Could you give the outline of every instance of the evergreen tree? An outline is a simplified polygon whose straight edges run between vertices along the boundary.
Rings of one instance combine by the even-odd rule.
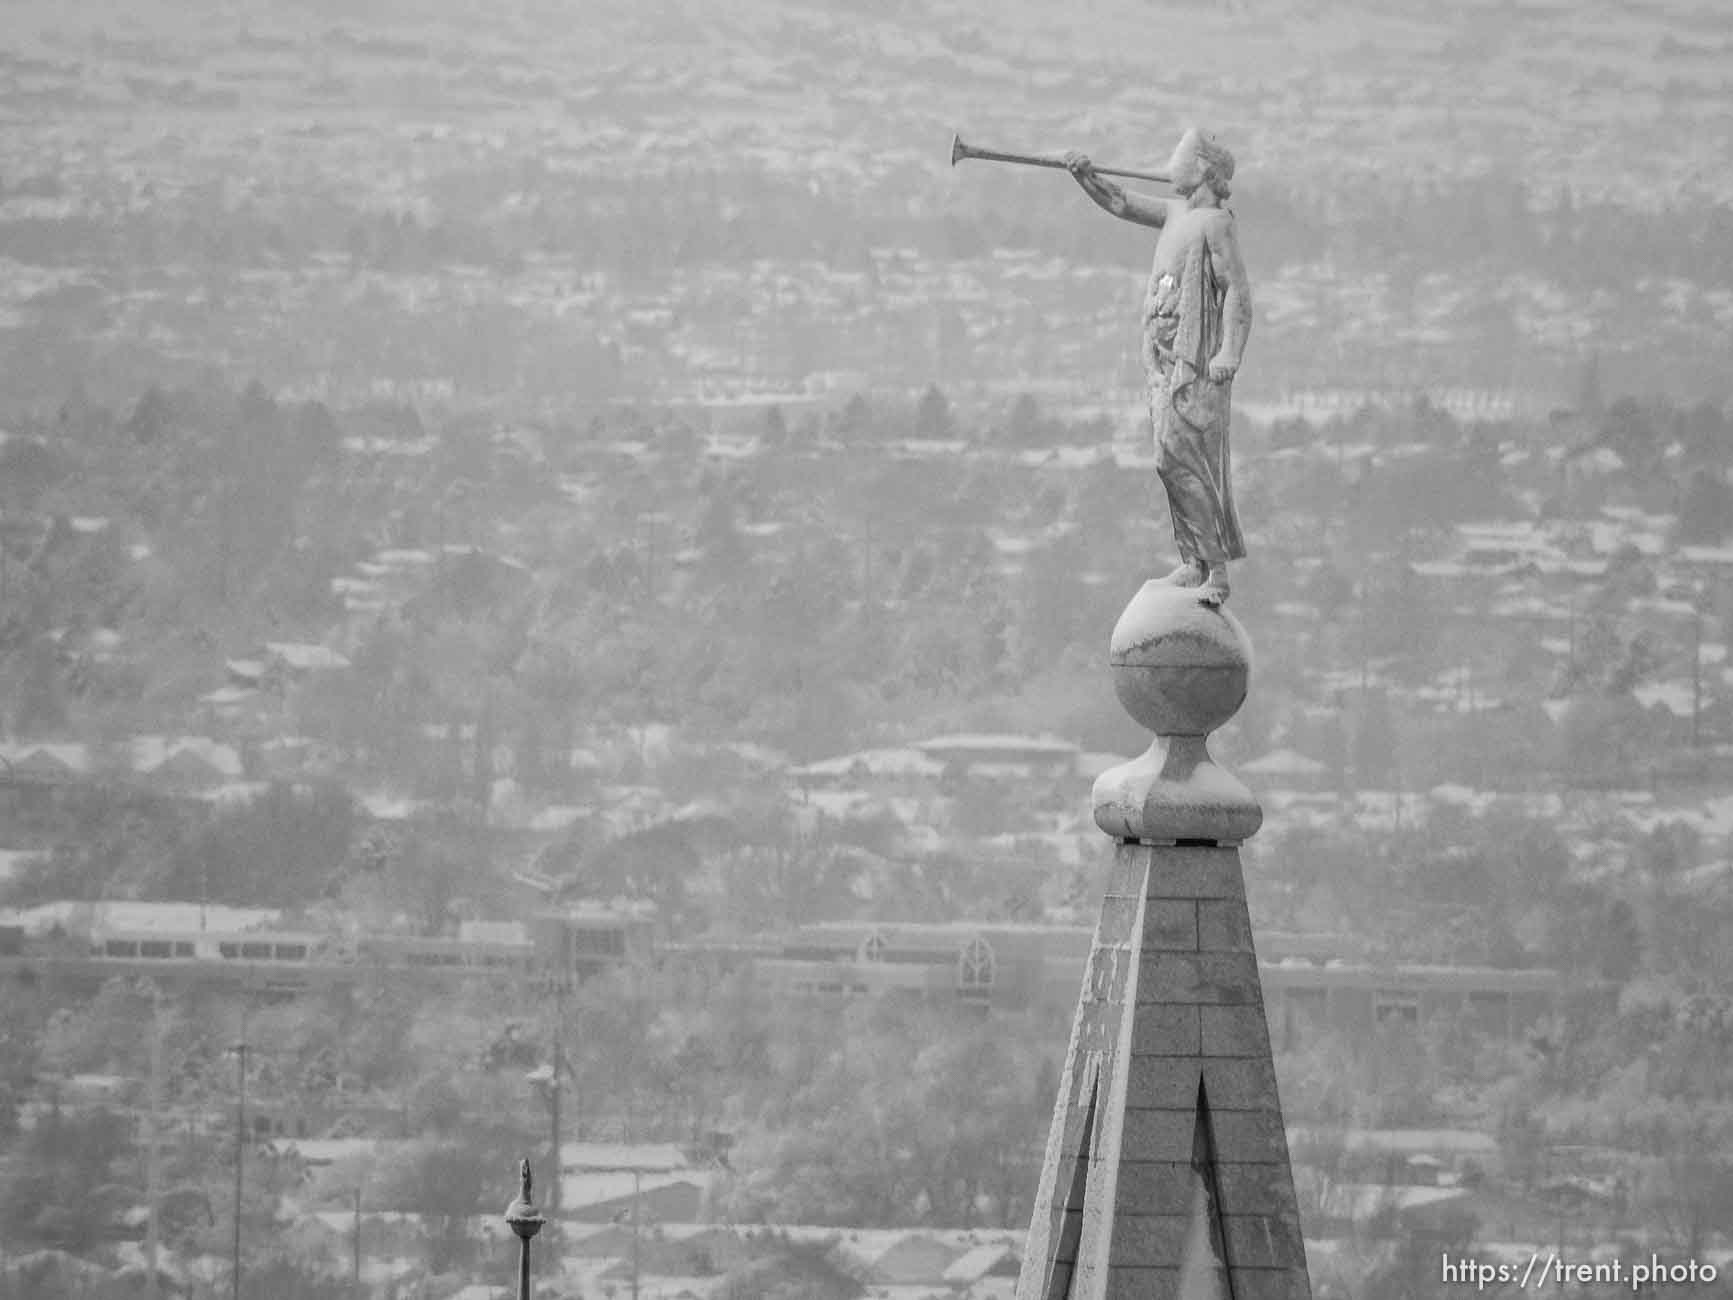
[[[1043,439],[1045,432],[1044,422],[1037,402],[1029,393],[1023,393],[1016,398],[1007,417],[1006,433],[1008,441],[1015,447],[1030,447],[1039,444]]]
[[[1605,409],[1600,376],[1600,358],[1597,352],[1591,354],[1585,362],[1579,377],[1575,398],[1575,409],[1580,415],[1591,418],[1599,417]]]
[[[1364,693],[1353,731],[1351,750],[1355,785],[1361,789],[1379,789],[1396,788],[1398,783],[1397,773],[1398,751],[1395,727],[1386,691],[1376,689]]]
[[[1602,978],[1622,983],[1630,979],[1643,964],[1643,936],[1632,906],[1623,899],[1615,899],[1607,904],[1603,914],[1596,948],[1599,954],[1599,967]]]
[[[949,401],[941,390],[935,385],[929,385],[918,401],[915,412],[914,431],[916,439],[943,440],[954,436],[955,422]]]
[[[1729,487],[1725,472],[1717,468],[1699,467],[1692,471],[1680,492],[1678,509],[1677,540],[1684,544],[1719,545],[1733,530],[1733,488]]]
[[[92,1193],[112,1183],[114,1169],[130,1153],[129,1124],[125,1115],[104,1109],[88,1112],[55,1109],[24,1135],[0,1177],[0,1223],[7,1225],[9,1237],[20,1244],[82,1253],[97,1245],[115,1227],[108,1213],[93,1206]]]
[[[767,448],[780,450],[786,447],[789,441],[789,429],[781,405],[773,405],[766,410],[761,433],[762,441]]]
[[[876,414],[863,394],[855,393],[848,400],[835,417],[835,430],[840,437],[849,441],[872,436],[876,430]]]
[[[44,636],[34,641],[26,654],[24,670],[16,689],[12,722],[12,730],[20,736],[51,736],[66,724],[68,713],[54,644]]]
[[[169,432],[174,414],[168,398],[161,388],[154,384],[149,387],[136,404],[125,425],[125,431],[139,443],[148,445],[158,442]]]

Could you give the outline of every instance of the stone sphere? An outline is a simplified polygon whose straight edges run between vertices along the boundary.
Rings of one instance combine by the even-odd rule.
[[[1144,585],[1123,611],[1110,640],[1110,661],[1117,695],[1128,713],[1142,726],[1160,736],[1206,736],[1227,722],[1243,704],[1249,687],[1251,646],[1242,625],[1223,608],[1202,605],[1193,590],[1164,586],[1152,581]]]

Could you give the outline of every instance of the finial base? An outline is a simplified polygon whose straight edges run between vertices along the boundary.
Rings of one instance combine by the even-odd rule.
[[[1253,794],[1234,775],[1211,760],[1203,736],[1158,736],[1143,755],[1103,772],[1093,784],[1094,821],[1102,831],[1122,841],[1150,843],[1202,842],[1237,846],[1257,833],[1264,815]]]
[[[1252,792],[1208,755],[1207,736],[1231,718],[1246,699],[1251,667],[1251,647],[1242,625],[1227,611],[1200,603],[1194,590],[1152,581],[1145,583],[1125,608],[1110,638],[1109,657],[1116,693],[1129,714],[1156,736],[1147,752],[1100,775],[1093,789],[1094,818],[1101,830],[1123,841],[1152,843],[1197,842],[1236,846],[1257,832],[1263,814]]]

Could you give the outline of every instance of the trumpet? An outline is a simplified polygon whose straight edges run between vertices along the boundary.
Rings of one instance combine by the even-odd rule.
[[[1051,155],[1032,155],[1001,152],[979,148],[966,143],[959,134],[954,133],[951,154],[952,166],[962,159],[974,159],[1059,169],[1066,169],[1066,164],[1062,157]],[[1170,176],[1154,172],[1094,166],[1092,170],[1101,175],[1143,180],[1163,184],[1172,184]]]

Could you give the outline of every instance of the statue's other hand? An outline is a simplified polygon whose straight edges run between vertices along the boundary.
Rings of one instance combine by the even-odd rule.
[[[1208,374],[1211,382],[1224,383],[1233,379],[1237,371],[1237,363],[1219,356],[1210,361],[1208,368]]]
[[[1093,163],[1087,155],[1077,150],[1066,151],[1063,157],[1064,164],[1073,176],[1081,180],[1093,179]]]

